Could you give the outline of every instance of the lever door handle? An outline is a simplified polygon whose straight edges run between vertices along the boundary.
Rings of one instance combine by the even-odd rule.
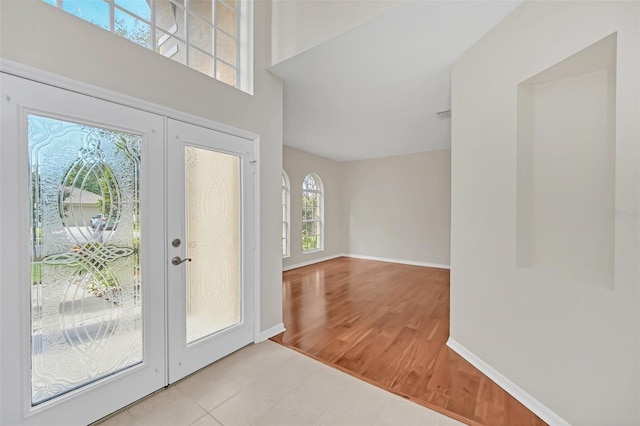
[[[177,266],[185,262],[191,262],[192,259],[191,258],[179,259],[181,258],[177,256],[172,258],[171,263],[176,266]]]

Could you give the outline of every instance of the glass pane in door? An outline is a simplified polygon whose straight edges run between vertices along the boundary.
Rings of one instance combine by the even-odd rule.
[[[240,212],[240,157],[191,146],[185,146],[186,255],[193,260],[187,264],[187,296],[186,300],[187,324],[187,343],[190,343],[241,322],[241,303]]]
[[[35,115],[28,115],[28,137],[31,215],[29,232],[31,251],[30,257],[31,323],[32,406],[38,404],[142,362],[142,339],[139,186],[141,136]]]

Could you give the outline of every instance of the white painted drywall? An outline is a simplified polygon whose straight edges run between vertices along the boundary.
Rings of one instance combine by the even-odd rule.
[[[289,177],[290,183],[290,256],[282,259],[283,268],[306,263],[338,255],[343,253],[342,240],[342,191],[343,185],[340,163],[285,146],[283,148],[283,167]],[[321,177],[324,191],[324,250],[302,253],[302,184],[304,177],[312,172]]]
[[[324,0],[273,0],[272,5],[272,36],[273,40],[271,64],[276,64],[294,56],[310,48],[318,45],[367,21],[374,18],[403,3],[403,0],[376,0],[346,1]]]
[[[56,74],[256,133],[260,135],[261,191],[260,195],[261,291],[261,329],[265,330],[282,323],[282,299],[279,242],[281,170],[282,160],[282,83],[279,78],[266,71],[269,59],[271,26],[268,2],[254,2],[254,97],[242,92],[97,27],[40,1],[1,1],[0,6],[0,57]]]
[[[521,0],[505,1],[410,1],[324,43],[270,68],[272,72],[284,79],[284,139],[288,146],[338,161],[351,161],[400,155],[450,148],[450,123],[439,119],[436,113],[450,108],[450,64],[497,23],[517,7]],[[354,8],[360,1],[322,2]],[[298,34],[291,34],[287,40],[297,41]],[[298,2],[302,8],[307,2]]]
[[[344,196],[345,250],[349,254],[442,265],[449,265],[450,233],[450,149],[406,155],[342,163],[342,176]]]
[[[639,338],[640,230],[638,213],[639,203],[639,104],[640,2],[526,2],[495,27],[454,63],[452,73],[452,214],[451,337],[572,425],[634,425],[639,423]],[[615,218],[613,284],[610,288],[577,282],[557,273],[546,273],[539,268],[518,268],[516,258],[518,84],[610,35],[617,31],[617,71],[615,141],[615,206],[607,205],[604,198],[590,208],[599,212],[614,209],[625,213]],[[554,113],[561,122],[564,116],[571,121],[573,112],[551,103],[549,97],[559,92],[541,91],[536,107],[545,114]],[[559,138],[557,144],[572,143],[574,155],[561,154],[569,170],[580,170],[581,147],[572,141],[566,142]],[[603,97],[597,92],[603,83],[593,80],[580,82],[593,98]],[[565,84],[560,92],[576,102],[577,88]],[[572,137],[580,137],[580,123],[574,123],[575,128],[559,126]],[[577,191],[589,191],[591,182],[580,181],[574,183]],[[550,134],[548,125],[540,122],[541,136]],[[577,208],[571,213],[581,220],[581,209]],[[562,210],[572,208],[561,199]],[[584,242],[581,235],[576,235],[576,243]],[[553,216],[546,215],[544,221],[553,221]],[[552,116],[539,117],[544,122]]]

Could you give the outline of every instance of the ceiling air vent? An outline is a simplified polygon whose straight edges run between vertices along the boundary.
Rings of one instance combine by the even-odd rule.
[[[437,116],[442,120],[450,119],[451,117],[451,110],[444,110],[446,111],[441,111],[436,113]]]

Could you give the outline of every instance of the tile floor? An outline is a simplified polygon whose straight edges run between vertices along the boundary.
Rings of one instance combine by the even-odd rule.
[[[463,425],[461,423],[364,382],[271,341],[266,341],[257,345],[251,345],[199,371],[166,389],[155,394],[102,421],[99,426],[132,425],[186,425],[201,426],[270,425],[277,426],[300,425],[336,426],[381,425],[399,426],[428,425],[436,426]]]

